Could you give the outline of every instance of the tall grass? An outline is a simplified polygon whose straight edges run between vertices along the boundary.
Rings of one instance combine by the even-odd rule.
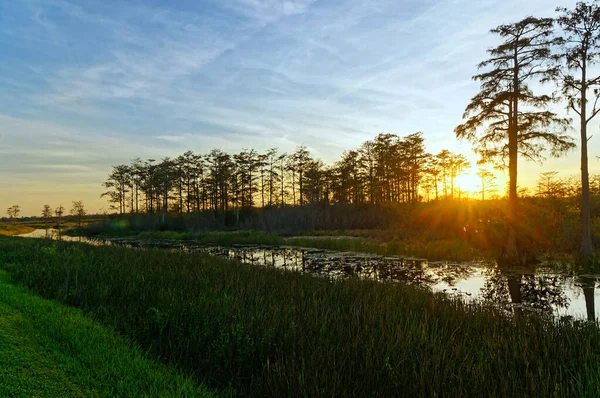
[[[87,246],[75,243],[0,238],[0,266],[10,272],[15,279],[33,288],[42,295],[84,308],[99,319],[133,338],[156,357],[181,367],[213,387],[232,387],[245,396],[544,396],[600,396],[600,334],[595,325],[533,317],[516,322],[498,309],[430,293],[416,287],[354,280],[334,282],[326,279],[272,269],[247,266],[197,253]]]

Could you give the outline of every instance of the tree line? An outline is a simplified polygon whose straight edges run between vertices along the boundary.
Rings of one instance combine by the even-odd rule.
[[[281,153],[274,147],[261,153],[253,149],[231,155],[216,148],[204,155],[188,151],[174,158],[164,158],[160,161],[135,159],[129,164],[113,166],[112,171],[103,185],[106,190],[101,196],[108,198],[112,208],[121,214],[141,212],[160,213],[172,212],[185,213],[209,210],[225,211],[266,207],[300,206],[314,204],[373,204],[414,203],[429,198],[456,197],[461,195],[455,183],[457,177],[471,167],[465,156],[444,150],[434,156],[426,152],[424,134],[420,132],[403,137],[384,132],[364,143],[357,149],[344,152],[339,160],[329,167],[313,156],[305,146],[299,146],[292,154]]]

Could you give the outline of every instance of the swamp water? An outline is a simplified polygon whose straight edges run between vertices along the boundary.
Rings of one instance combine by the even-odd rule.
[[[502,306],[509,311],[533,311],[561,317],[565,316],[580,319],[595,320],[600,314],[600,287],[600,275],[576,275],[569,271],[568,265],[547,261],[533,267],[509,269],[500,269],[494,262],[476,262],[462,263],[438,261],[434,262],[417,258],[407,258],[284,246],[250,245],[239,245],[225,246],[196,244],[192,241],[150,241],[114,238],[106,239],[83,239],[86,243],[100,245],[115,245],[139,248],[151,248],[192,252],[202,252],[218,257],[236,260],[246,264],[272,267],[284,270],[314,274],[337,279],[350,278],[370,279],[386,283],[405,283],[418,285],[436,292],[462,296],[467,299],[475,299]],[[21,236],[42,238],[46,236],[43,229]],[[64,240],[76,241],[80,238],[62,236]]]

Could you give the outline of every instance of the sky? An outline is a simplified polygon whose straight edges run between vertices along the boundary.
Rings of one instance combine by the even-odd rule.
[[[486,50],[500,42],[489,30],[502,23],[511,23],[529,15],[552,16],[556,6],[574,7],[575,1],[521,0],[209,0],[103,0],[0,0],[0,210],[19,203],[23,215],[39,215],[43,204],[70,206],[73,200],[83,200],[91,213],[110,207],[101,197],[102,184],[114,164],[123,164],[138,156],[143,159],[176,156],[187,150],[205,154],[215,147],[233,153],[249,147],[261,151],[274,146],[291,153],[298,145],[306,145],[314,156],[332,164],[346,150],[354,149],[382,132],[403,136],[422,130],[429,153],[438,153],[442,148],[464,153],[476,162],[469,143],[457,141],[452,130],[461,123],[463,110],[479,87],[471,78],[477,71],[477,64],[487,58]],[[565,177],[579,173],[577,150],[562,159],[548,159],[543,165],[521,162],[519,185],[533,185],[540,171],[557,170]],[[590,140],[590,172],[597,172],[600,137]],[[590,125],[590,134],[598,133],[598,120]]]

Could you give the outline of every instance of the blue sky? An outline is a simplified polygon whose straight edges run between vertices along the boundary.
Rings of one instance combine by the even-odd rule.
[[[99,198],[101,184],[113,164],[127,163],[132,157],[157,158],[176,155],[188,149],[204,154],[214,147],[233,152],[246,148],[261,150],[275,146],[288,152],[304,143],[314,155],[329,163],[382,131],[404,135],[423,130],[431,153],[445,148],[470,154],[469,144],[456,142],[453,132],[470,97],[477,92],[478,84],[470,80],[479,62],[486,58],[486,49],[498,42],[488,31],[499,24],[513,22],[528,15],[551,16],[556,5],[572,7],[576,1],[549,2],[545,0],[516,1],[466,0],[352,0],[336,1],[318,0],[128,1],[0,0],[0,180],[2,184],[0,210],[19,202],[25,214],[38,214],[44,202],[54,206],[82,198],[93,212],[108,205]],[[578,173],[577,152],[565,158],[546,162],[544,169],[559,170],[565,175]],[[521,184],[533,183],[542,167],[524,163]],[[591,140],[591,155],[596,156],[597,140]]]

